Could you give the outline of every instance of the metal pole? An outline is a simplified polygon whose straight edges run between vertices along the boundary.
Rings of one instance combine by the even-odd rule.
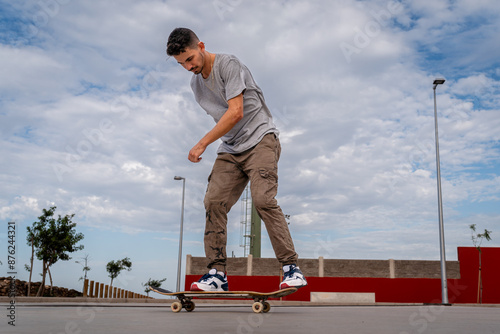
[[[439,151],[438,128],[437,112],[436,95],[436,88],[439,83],[435,81],[433,86],[434,96],[434,107],[435,129],[436,155],[437,181],[438,202],[439,224],[440,251],[441,271],[442,304],[449,304],[448,296],[446,269],[445,243],[444,234],[443,214],[442,197],[441,184],[440,161]]]
[[[181,275],[182,253],[183,230],[184,210],[185,187],[185,179],[186,178],[177,176],[173,178],[176,180],[182,180],[183,182],[182,202],[181,215],[180,231],[179,244],[178,260],[177,277],[176,292],[180,292]]]

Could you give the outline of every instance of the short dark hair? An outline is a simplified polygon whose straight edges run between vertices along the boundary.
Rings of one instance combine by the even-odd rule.
[[[166,48],[167,55],[172,56],[178,55],[186,51],[186,48],[195,48],[199,40],[196,34],[191,30],[187,28],[175,28],[169,36],[167,44],[167,50]]]

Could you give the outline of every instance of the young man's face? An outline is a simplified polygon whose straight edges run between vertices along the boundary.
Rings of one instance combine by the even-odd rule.
[[[186,51],[178,55],[173,56],[177,61],[181,65],[187,70],[192,72],[195,74],[200,74],[203,69],[205,59],[204,52],[204,47],[201,41],[196,48],[186,48]]]

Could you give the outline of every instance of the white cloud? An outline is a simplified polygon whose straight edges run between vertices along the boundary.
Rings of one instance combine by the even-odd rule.
[[[28,218],[32,215],[37,214],[41,214],[42,209],[39,202],[37,198],[22,196],[18,196],[13,198],[12,202],[8,202],[4,201],[0,202],[0,216],[2,220],[14,221],[18,220],[22,220]]]

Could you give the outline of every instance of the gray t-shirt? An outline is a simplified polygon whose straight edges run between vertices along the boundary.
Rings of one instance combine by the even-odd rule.
[[[233,55],[221,54],[216,54],[212,70],[208,78],[204,79],[201,74],[192,76],[191,86],[196,100],[204,110],[218,122],[229,107],[227,101],[243,93],[243,118],[225,135],[221,138],[222,142],[218,149],[217,153],[240,153],[253,147],[259,143],[266,134],[271,133],[279,134],[265,101],[262,91],[255,82],[248,68]]]

